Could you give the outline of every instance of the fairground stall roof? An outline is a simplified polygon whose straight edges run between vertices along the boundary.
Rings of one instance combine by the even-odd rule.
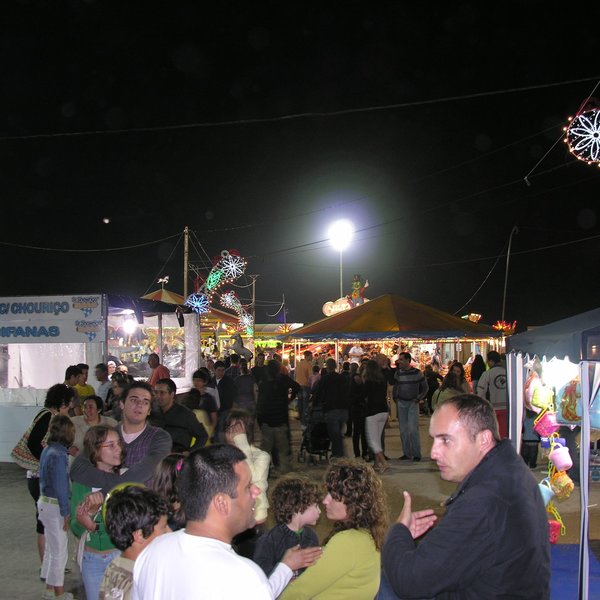
[[[395,295],[387,294],[376,298],[364,304],[341,313],[325,318],[293,331],[284,338],[286,342],[294,340],[355,339],[367,340],[382,339],[482,339],[502,336],[500,332],[489,326],[479,324],[457,317],[436,309]]]

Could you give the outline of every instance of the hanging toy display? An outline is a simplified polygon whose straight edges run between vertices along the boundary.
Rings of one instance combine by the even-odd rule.
[[[569,124],[562,129],[567,133],[564,142],[568,144],[570,152],[578,159],[590,164],[596,163],[600,167],[600,108],[594,107],[588,102],[578,113],[575,117],[569,119]]]

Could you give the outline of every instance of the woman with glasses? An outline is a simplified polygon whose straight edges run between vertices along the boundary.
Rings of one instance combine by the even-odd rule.
[[[108,536],[100,508],[103,499],[99,494],[89,495],[98,490],[74,479],[71,494],[71,530],[80,540],[80,551],[78,555],[87,600],[97,599],[105,569],[119,553]],[[83,442],[83,453],[98,471],[106,473],[118,473],[124,458],[124,453],[121,439],[116,429],[105,425],[92,426],[86,433]],[[100,496],[94,503],[95,497]]]
[[[380,554],[387,526],[387,508],[382,483],[372,468],[367,464],[341,459],[328,468],[325,478],[326,495],[323,501],[327,516],[333,523],[333,529],[323,542],[323,554],[319,560],[285,588],[280,600],[305,599],[316,599],[372,600],[377,593],[380,581]]]

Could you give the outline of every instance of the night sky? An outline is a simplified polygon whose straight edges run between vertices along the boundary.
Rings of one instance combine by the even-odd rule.
[[[552,148],[569,116],[575,114],[600,79],[598,12],[589,2],[583,12],[571,13],[575,5],[563,2],[324,2],[170,3],[81,1],[7,2],[1,3],[0,188],[2,199],[1,257],[5,267],[1,296],[106,292],[139,296],[154,288],[158,276],[170,275],[169,289],[182,293],[182,228],[192,229],[191,259],[196,265],[232,247],[248,258],[248,273],[257,274],[257,322],[272,322],[284,294],[288,321],[308,322],[322,317],[321,306],[339,295],[339,256],[326,241],[328,225],[341,216],[353,220],[358,233],[344,256],[345,292],[355,272],[369,279],[368,298],[391,292],[452,313],[479,312],[489,324],[501,318],[507,242],[514,226],[505,318],[525,326],[542,324],[599,306],[598,252],[600,247],[599,199],[600,170],[575,159],[562,141]],[[523,179],[548,151],[526,186]],[[250,288],[237,288],[242,300],[249,301]],[[472,302],[464,306],[498,262]],[[112,250],[144,244],[138,249]]]

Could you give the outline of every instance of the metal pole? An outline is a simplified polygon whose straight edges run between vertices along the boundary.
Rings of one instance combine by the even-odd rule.
[[[183,270],[183,295],[186,300],[188,297],[188,281],[189,259],[189,228],[187,225],[184,229],[184,254],[183,261],[184,259]]]
[[[343,265],[342,258],[343,252],[344,251],[340,250],[340,294],[339,298],[343,298]]]
[[[512,238],[514,234],[519,233],[519,230],[517,226],[514,226],[511,231],[509,238],[507,254],[506,263],[505,276],[503,298],[501,320],[504,321],[505,317],[505,312],[507,289],[509,266],[510,255],[512,242]]]

